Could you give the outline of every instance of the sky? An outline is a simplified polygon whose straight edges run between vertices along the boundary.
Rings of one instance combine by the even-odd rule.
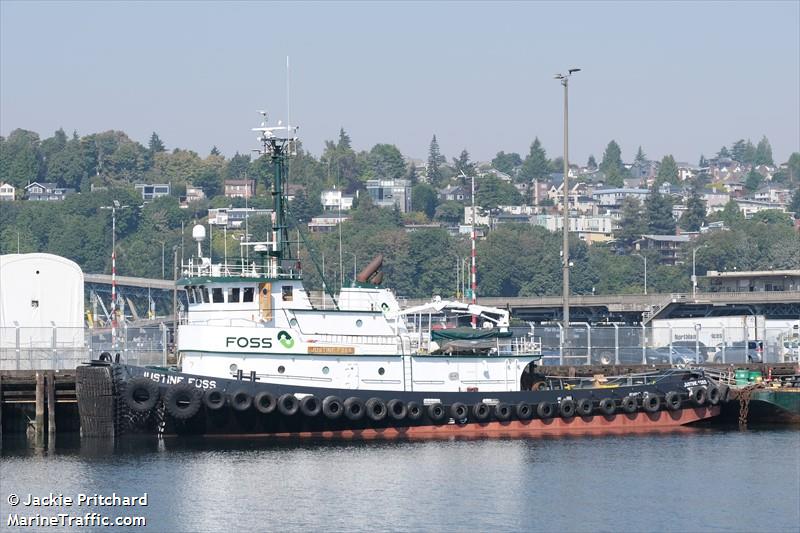
[[[394,143],[404,155],[425,159],[434,133],[445,156],[453,158],[466,148],[473,160],[490,160],[499,150],[525,155],[537,135],[550,157],[563,155],[563,88],[552,75],[579,66],[569,85],[570,161],[584,164],[591,153],[599,160],[610,139],[619,142],[624,160],[631,162],[639,144],[653,160],[670,153],[678,160],[694,163],[739,139],[769,137],[776,162],[786,161],[791,152],[800,150],[800,2],[476,2],[292,2],[52,2],[0,0],[0,136],[20,127],[47,137],[60,127],[83,134],[116,129],[145,144],[155,130],[168,148],[189,148],[205,156],[215,144],[226,156],[256,148],[257,110],[267,109],[271,119],[298,123],[304,147],[317,157],[343,126],[358,151],[380,143]],[[287,103],[286,56],[290,56],[290,96]]]

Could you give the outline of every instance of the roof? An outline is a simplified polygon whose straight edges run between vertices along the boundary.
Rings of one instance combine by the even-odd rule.
[[[688,242],[691,240],[689,235],[662,235],[646,234],[641,236],[642,238],[656,241],[675,242]]]
[[[606,189],[598,189],[593,191],[592,195],[607,194],[649,194],[650,191],[647,189],[631,188],[608,188]]]
[[[738,271],[722,272],[710,270],[702,277],[711,278],[738,278],[761,277],[786,277],[784,276],[800,277],[800,269],[795,270],[779,270],[757,271]]]

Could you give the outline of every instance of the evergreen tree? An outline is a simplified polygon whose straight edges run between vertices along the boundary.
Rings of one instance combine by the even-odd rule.
[[[218,148],[217,148],[215,144],[210,151],[210,155],[215,156],[220,156],[221,154]]]
[[[442,179],[443,178],[441,168],[445,162],[445,158],[441,155],[438,142],[435,134],[434,134],[429,147],[427,175],[428,182],[434,186],[434,187],[439,186]]]
[[[438,203],[438,197],[435,189],[428,184],[420,183],[413,187],[411,192],[412,196],[412,210],[415,211],[424,213],[430,220],[434,217]]]
[[[800,181],[800,152],[793,152],[790,156],[787,163],[787,168],[789,175],[787,180],[791,183],[795,183]]]
[[[731,156],[730,152],[726,146],[723,146],[717,154],[718,159],[719,158],[730,158]]]
[[[341,152],[349,151],[352,150],[351,144],[351,140],[349,136],[342,127],[340,128],[339,139],[337,145],[337,149]]]
[[[706,159],[703,154],[701,154],[698,165],[699,167],[704,168],[708,166],[708,163]]]
[[[681,217],[680,222],[680,227],[687,231],[696,232],[705,224],[706,218],[706,204],[700,193],[697,183],[691,188],[691,192],[686,204],[687,209]]]
[[[148,150],[151,156],[157,153],[165,151],[165,146],[157,134],[153,132],[149,141]]]
[[[522,164],[522,160],[519,154],[511,152],[507,154],[503,151],[499,151],[491,163],[493,168],[508,175],[513,176]]]
[[[465,148],[461,153],[458,158],[453,158],[453,165],[456,172],[458,175],[462,172],[469,177],[475,175],[475,168],[474,163],[470,162],[469,154]],[[459,178],[463,180],[463,177]]]
[[[614,234],[615,238],[619,242],[627,249],[631,249],[636,240],[640,239],[642,234],[646,232],[648,228],[641,202],[637,198],[629,196],[623,199],[621,210],[621,215],[618,228]]]
[[[676,230],[676,226],[672,211],[672,199],[668,196],[661,194],[657,186],[654,186],[649,196],[645,202],[648,224],[648,229],[651,234],[664,235],[674,235]]]
[[[656,179],[656,185],[667,182],[667,183],[676,184],[678,183],[678,168],[674,158],[671,154],[663,157]]]
[[[542,180],[547,179],[549,172],[549,163],[545,151],[542,146],[537,136],[531,145],[529,153],[525,159],[520,170],[519,177],[522,181],[529,182],[535,179]]]
[[[599,167],[606,177],[606,184],[616,187],[621,187],[624,183],[624,168],[621,156],[621,150],[616,141],[612,140],[608,144]]]
[[[408,171],[406,177],[412,187],[418,183],[419,177],[417,171],[416,165],[412,162],[409,166]]]
[[[733,200],[729,200],[719,215],[719,218],[724,222],[727,227],[732,228],[737,226],[740,222],[744,220],[744,217],[739,207],[738,203]]]
[[[239,154],[237,151],[234,156],[230,160],[227,165],[226,171],[225,173],[226,179],[246,179],[251,160],[250,155]]]
[[[794,213],[794,217],[797,219],[800,219],[800,188],[795,190],[788,208],[789,211]]]
[[[745,181],[745,186],[750,192],[757,190],[763,180],[763,176],[753,167],[749,172]]]
[[[774,165],[771,146],[766,136],[763,136],[756,147],[754,159],[754,165]]]
[[[646,156],[641,146],[639,146],[637,153],[635,157],[635,162],[640,164],[644,164],[647,161]]]
[[[406,165],[401,153],[396,146],[388,144],[377,144],[369,151],[368,160],[374,177],[381,179],[388,179],[393,180],[402,179],[406,173]]]
[[[587,168],[594,170],[598,168],[597,165],[594,155],[590,155],[587,162]]]

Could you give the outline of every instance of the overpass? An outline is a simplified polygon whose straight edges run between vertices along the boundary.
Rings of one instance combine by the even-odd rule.
[[[139,326],[146,326],[152,322],[154,316],[166,317],[156,322],[172,320],[174,280],[169,280],[122,276],[117,275],[116,280],[118,305],[121,313],[129,323]],[[105,322],[110,322],[110,309],[112,276],[107,274],[94,274],[84,273],[84,285],[93,317],[96,321]],[[179,305],[186,306],[184,292],[178,291]]]
[[[715,292],[697,293],[695,297],[690,293],[670,293],[615,295],[571,295],[570,300],[570,318],[577,322],[598,322],[607,320],[617,322],[645,324],[656,318],[667,318],[725,316],[744,314],[762,314],[770,318],[800,318],[800,291],[775,291],[771,292]],[[512,317],[527,321],[541,322],[560,321],[562,317],[562,300],[560,296],[538,297],[485,297],[478,300],[480,304],[510,309]],[[420,300],[408,300],[408,306],[419,304]]]

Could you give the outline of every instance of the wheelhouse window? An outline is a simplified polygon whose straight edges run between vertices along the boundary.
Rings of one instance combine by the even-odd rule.
[[[253,302],[254,300],[254,288],[252,287],[245,287],[243,290],[243,302]]]
[[[200,290],[202,295],[202,299],[203,303],[209,303],[210,301],[208,288],[205,287],[201,287]]]
[[[186,292],[188,301],[191,305],[195,303],[195,297],[194,288],[192,287],[187,287]]]
[[[285,301],[292,301],[293,299],[293,287],[291,286],[282,286],[282,300]]]
[[[229,289],[228,298],[228,303],[239,303],[240,299],[240,288],[236,287],[238,288],[233,288]]]
[[[212,291],[212,298],[213,303],[224,303],[224,299],[223,292],[222,288],[213,288]]]

